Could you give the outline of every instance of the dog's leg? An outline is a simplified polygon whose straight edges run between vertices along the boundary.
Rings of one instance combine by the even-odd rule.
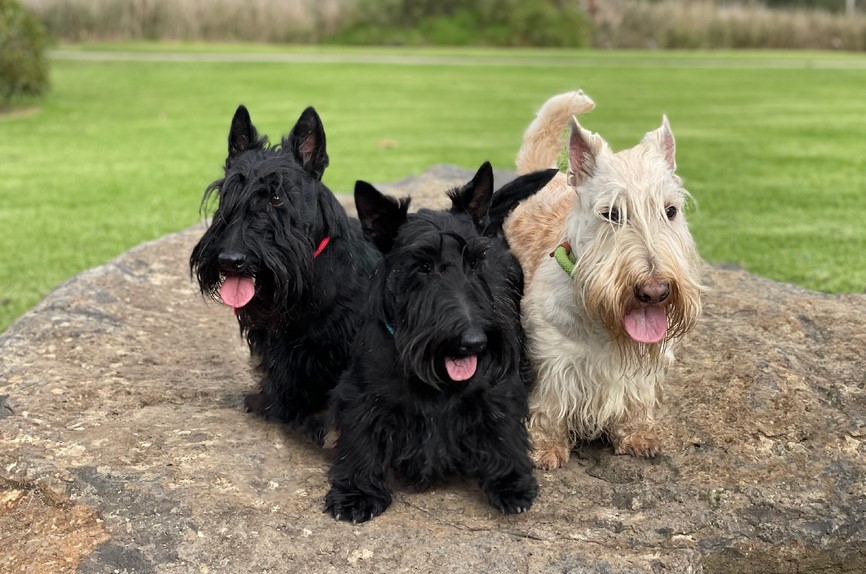
[[[344,426],[337,441],[337,459],[329,473],[331,488],[325,498],[325,510],[336,519],[359,523],[367,521],[379,515],[389,507],[392,501],[392,495],[386,480],[386,464],[377,445],[371,443],[368,436],[360,429]]]
[[[481,483],[481,489],[486,494],[490,504],[505,514],[516,514],[528,511],[537,495],[538,488],[536,479],[531,475],[531,469],[515,469],[509,473],[501,476],[485,478]]]
[[[325,511],[338,520],[350,521],[356,524],[370,520],[383,512],[390,506],[392,499],[390,491],[383,487],[373,485],[374,481],[384,481],[384,475],[374,478],[369,476],[363,477],[357,476],[344,481],[334,481],[325,498]]]
[[[572,445],[566,421],[555,418],[542,413],[533,413],[530,418],[529,431],[532,446],[531,457],[536,468],[547,470],[559,468],[563,466],[568,462]]]
[[[651,409],[646,409],[611,427],[610,436],[614,449],[615,454],[650,458],[654,457],[659,453],[660,449],[654,430],[654,422]]]
[[[305,413],[303,414],[297,414],[294,419],[290,419],[289,423],[291,427],[310,439],[318,446],[325,447],[325,440],[328,430],[325,417],[317,413]]]
[[[319,446],[323,446],[325,437],[328,429],[325,419],[319,412],[323,407],[317,408],[306,394],[295,383],[286,381],[279,385],[275,385],[268,376],[264,376],[260,383],[260,392],[248,394],[244,400],[245,407],[249,411],[269,419],[273,418],[285,423],[311,440]],[[316,402],[325,402],[321,400]]]
[[[496,442],[484,448],[490,458],[481,470],[483,474],[480,480],[480,487],[487,497],[490,504],[505,514],[517,514],[529,510],[538,493],[537,481],[532,474],[532,465],[527,455],[527,440],[522,422],[509,420],[490,435]],[[501,441],[501,437],[521,437],[521,440]]]

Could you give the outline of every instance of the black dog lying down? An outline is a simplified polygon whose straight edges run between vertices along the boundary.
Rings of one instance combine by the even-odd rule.
[[[232,119],[224,177],[208,186],[203,203],[216,191],[220,203],[209,228],[194,249],[189,262],[203,292],[234,308],[241,331],[246,337],[252,353],[261,359],[261,393],[248,396],[246,403],[251,410],[282,420],[321,444],[326,431],[325,418],[318,413],[326,408],[328,395],[347,365],[350,346],[360,322],[362,302],[372,273],[382,256],[364,237],[359,222],[348,217],[339,202],[320,180],[329,162],[322,122],[312,107],[306,109],[279,146],[269,146],[267,137],[259,136],[245,107],[240,106]]]
[[[410,486],[422,489],[453,474],[476,478],[491,504],[506,514],[523,512],[531,506],[537,494],[524,420],[527,415],[528,367],[523,351],[519,308],[523,276],[501,233],[502,222],[518,202],[545,186],[557,170],[548,170],[520,177],[493,195],[493,172],[486,162],[468,184],[449,193],[453,207],[446,211],[423,210],[407,215],[409,199],[394,200],[362,181],[356,184],[355,201],[364,231],[385,256],[371,282],[363,323],[352,348],[350,365],[332,394],[332,408],[339,433],[336,462],[330,472],[331,489],[326,498],[326,510],[338,519],[362,522],[381,514],[392,502],[389,477],[392,473]]]

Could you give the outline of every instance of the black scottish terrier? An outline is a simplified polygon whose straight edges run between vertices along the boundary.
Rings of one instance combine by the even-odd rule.
[[[219,202],[212,223],[193,251],[189,262],[203,292],[233,308],[252,353],[260,358],[261,390],[244,401],[250,410],[284,421],[322,445],[327,423],[320,413],[327,407],[327,397],[347,365],[351,342],[360,323],[362,301],[372,272],[382,256],[364,237],[359,221],[348,218],[340,203],[320,180],[328,163],[324,128],[314,108],[308,107],[279,146],[269,146],[268,138],[259,136],[244,105],[239,107],[231,121],[224,177],[212,183],[205,192],[203,206],[215,192]]]
[[[548,183],[556,169],[522,176],[493,195],[493,172],[486,162],[468,184],[449,193],[453,204],[449,211],[422,210],[408,215],[409,199],[394,200],[362,181],[356,184],[355,201],[365,233],[385,255],[372,280],[363,323],[356,337],[349,367],[332,395],[332,410],[338,431],[337,459],[330,472],[331,490],[326,496],[325,509],[336,518],[362,523],[385,511],[393,498],[388,483],[390,474],[421,490],[452,475],[476,478],[491,504],[508,515],[528,510],[537,494],[524,420],[527,415],[528,367],[523,351],[519,307],[523,276],[501,233],[502,222],[516,204]]]

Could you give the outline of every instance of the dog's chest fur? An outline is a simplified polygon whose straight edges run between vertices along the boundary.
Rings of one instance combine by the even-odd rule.
[[[361,378],[347,372],[347,377],[365,381],[364,386],[342,385],[336,389],[334,400],[339,403],[338,412],[350,420],[367,419],[367,427],[398,478],[407,483],[422,488],[453,475],[473,475],[475,471],[479,427],[498,416],[513,416],[512,411],[525,413],[525,393],[522,381],[516,372],[492,385],[485,381],[448,384],[436,389],[412,375],[404,373],[397,364],[394,343],[380,326],[367,324],[360,336],[372,341],[364,349],[377,355],[377,360],[362,364],[354,363],[351,368],[364,370]]]

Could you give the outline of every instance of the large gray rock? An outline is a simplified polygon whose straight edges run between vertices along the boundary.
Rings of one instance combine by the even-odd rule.
[[[529,514],[505,518],[490,508],[474,484],[459,480],[426,493],[400,491],[387,513],[360,527],[338,522],[321,512],[332,451],[320,450],[275,425],[243,412],[241,397],[255,386],[231,310],[203,300],[190,280],[186,258],[203,229],[201,225],[133,250],[66,283],[0,337],[0,571],[5,572],[454,572],[602,573],[639,572],[866,572],[866,326],[866,295],[828,296],[761,279],[740,271],[706,267],[705,315],[680,351],[669,380],[661,414],[663,456],[651,461],[615,456],[606,445],[584,445],[564,470],[538,473],[541,494]],[[472,173],[442,166],[393,186],[393,193],[411,193],[423,204],[441,200],[444,188],[467,180]]]

